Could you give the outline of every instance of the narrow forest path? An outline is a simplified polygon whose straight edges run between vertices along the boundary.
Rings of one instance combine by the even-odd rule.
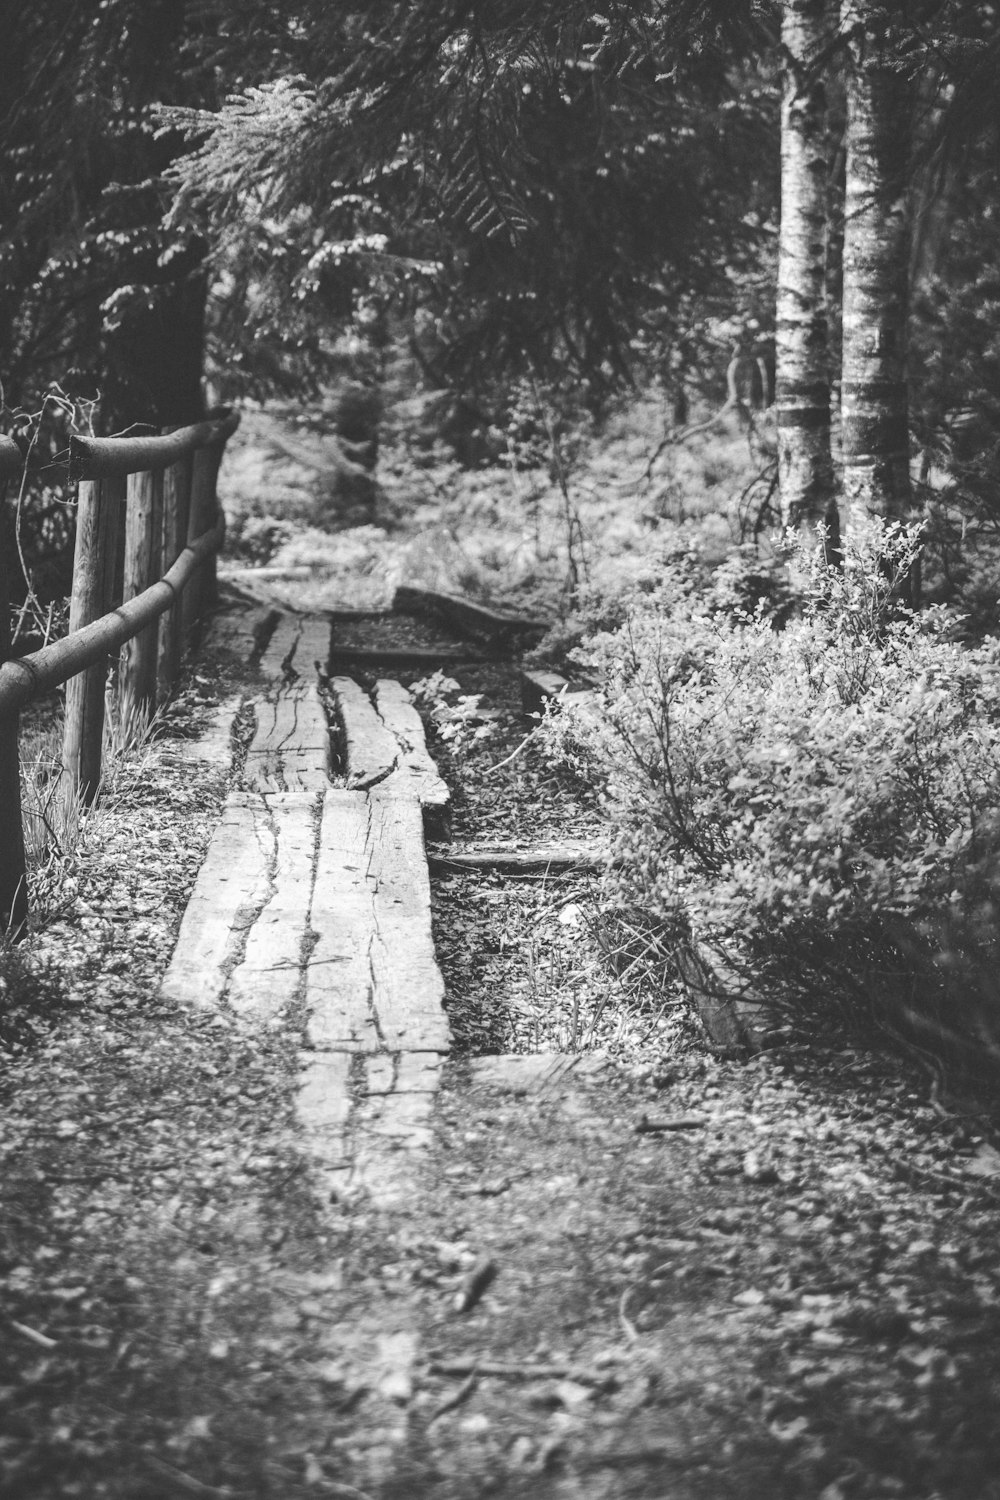
[[[987,1497],[999,1495],[1000,1161],[977,1118],[930,1108],[925,1080],[895,1060],[790,1041],[746,1065],[717,1058],[655,1014],[637,1026],[611,972],[586,969],[588,876],[571,867],[539,878],[451,858],[497,846],[550,844],[558,831],[586,847],[601,830],[568,787],[549,791],[523,742],[514,669],[446,630],[390,616],[311,616],[235,601],[215,622],[194,680],[202,708],[171,738],[169,721],[103,838],[104,910],[96,912],[87,891],[52,937],[66,963],[75,944],[74,1011],[8,1070],[0,1108],[1,1288],[6,1341],[0,1349],[0,1472],[6,1496],[161,1500],[176,1496],[448,1500],[665,1500]],[[441,741],[432,765],[403,687],[442,661],[496,729],[486,773]]]

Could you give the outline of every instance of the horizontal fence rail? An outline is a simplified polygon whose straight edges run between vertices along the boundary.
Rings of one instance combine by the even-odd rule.
[[[167,434],[141,437],[97,438],[74,436],[70,440],[69,480],[95,480],[126,476],[140,472],[166,468],[194,451],[223,445],[235,431],[240,421],[237,412],[226,412],[201,423],[175,430]]]
[[[216,602],[215,558],[225,535],[215,484],[225,444],[238,425],[238,414],[225,410],[210,413],[204,421],[160,435],[113,438],[72,437],[66,475],[77,487],[77,519],[68,635],[27,656],[12,657],[4,544],[0,544],[0,929],[17,936],[25,927],[28,903],[18,752],[19,712],[31,699],[66,683],[61,790],[70,823],[77,809],[94,799],[101,781],[106,689],[110,659],[124,648],[116,683],[122,719],[144,720],[169,693],[178,675],[183,641],[200,616]],[[0,435],[0,499],[8,482],[23,475],[26,459],[16,441]]]
[[[29,702],[61,685],[87,668],[99,664],[107,654],[119,648],[145,627],[154,622],[176,602],[185,585],[203,561],[217,551],[225,530],[220,523],[184,550],[162,579],[103,617],[63,638],[24,657],[10,659],[0,667],[0,716],[19,710]]]

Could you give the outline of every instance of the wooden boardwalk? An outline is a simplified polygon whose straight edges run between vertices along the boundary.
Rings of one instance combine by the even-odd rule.
[[[382,678],[371,697],[353,678],[335,677],[324,685],[345,763],[331,765],[331,732],[320,684],[330,657],[330,624],[325,618],[280,616],[266,610],[219,618],[214,641],[253,675],[241,718],[251,706],[254,720],[245,752],[233,741],[237,776],[191,896],[160,993],[179,1005],[219,1010],[248,1026],[285,1027],[300,1038],[297,1114],[325,1198],[365,1190],[379,1207],[400,1204],[411,1186],[415,1155],[429,1144],[431,1108],[451,1039],[431,934],[429,877],[424,841],[424,815],[440,819],[449,795],[426,749],[419,717],[400,683]]]

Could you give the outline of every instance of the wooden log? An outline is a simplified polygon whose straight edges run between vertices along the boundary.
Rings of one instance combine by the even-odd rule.
[[[122,477],[139,471],[163,469],[196,452],[212,448],[219,452],[239,424],[239,415],[232,410],[221,409],[203,422],[175,430],[166,434],[132,438],[122,437],[102,438],[72,437],[70,441],[70,479],[75,480],[92,480]]]
[[[464,871],[488,871],[513,875],[535,875],[541,872],[598,872],[608,868],[611,861],[610,851],[606,847],[565,843],[518,849],[499,847],[460,850],[428,848],[429,869],[434,873],[446,874]]]
[[[188,534],[191,479],[191,460],[186,455],[167,468],[163,474],[161,571],[164,575],[173,565],[185,548]],[[182,605],[179,597],[161,617],[158,636],[157,695],[161,702],[169,698],[180,672],[183,643]]]
[[[494,649],[505,647],[518,637],[541,636],[551,627],[548,620],[523,616],[507,611],[497,610],[461,596],[438,592],[411,585],[399,585],[394,594],[393,607],[397,612],[438,615],[464,634],[484,641]]]
[[[127,602],[144,592],[161,575],[163,475],[159,472],[145,471],[128,476],[127,489],[123,583],[123,601]],[[120,682],[120,700],[123,706],[130,703],[147,718],[155,707],[157,668],[157,623],[154,619],[126,644]]]
[[[10,660],[0,667],[0,715],[24,704],[74,677],[116,650],[140,628],[168,608],[205,557],[218,549],[222,534],[221,524],[186,549],[165,577],[140,596],[78,631],[30,655]]]
[[[120,524],[120,508],[125,496],[125,480],[119,477],[96,481],[82,481],[79,491],[73,577],[69,625],[70,637],[106,614],[110,601]],[[63,753],[64,798],[71,814],[80,801],[88,805],[95,797],[101,780],[105,690],[108,664],[106,651],[99,653],[86,669],[70,680],[66,696]]]
[[[0,933],[16,939],[22,934],[28,915],[28,891],[20,789],[18,737],[19,733],[19,715],[16,707],[0,716]],[[7,550],[10,537],[2,504],[4,496],[4,463],[14,463],[9,449],[14,449],[20,462],[20,452],[10,440],[4,439],[0,444],[0,667],[8,660],[11,646]],[[11,466],[6,472],[17,472]]]

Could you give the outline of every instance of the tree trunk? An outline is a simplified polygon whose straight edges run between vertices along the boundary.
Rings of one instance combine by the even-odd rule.
[[[827,0],[785,0],[782,24],[782,41],[785,54],[781,141],[781,204],[776,329],[778,454],[781,513],[785,524],[800,529],[827,526],[830,546],[836,547],[838,527],[830,437],[830,363],[826,292],[828,166],[825,87],[817,61],[830,40]]]
[[[847,144],[843,270],[842,430],[845,501],[848,517],[879,516],[891,521],[905,518],[911,505],[906,368],[910,227],[907,198],[911,109],[910,83],[892,66],[895,39],[888,11],[865,0],[842,0],[841,23],[849,42],[851,61],[847,90]]]

